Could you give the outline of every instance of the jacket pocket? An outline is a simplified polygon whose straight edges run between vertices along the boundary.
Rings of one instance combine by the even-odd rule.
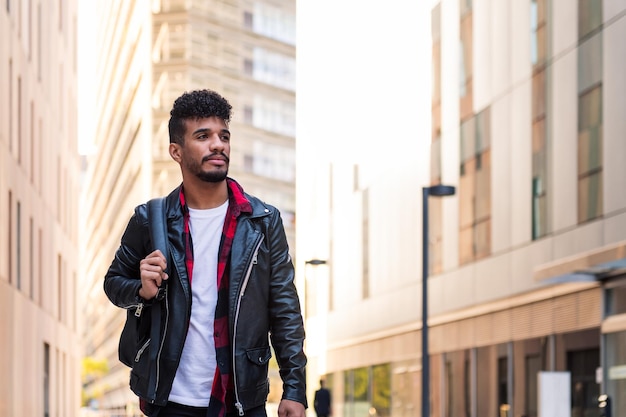
[[[266,347],[256,348],[246,350],[246,355],[248,360],[258,365],[267,365],[272,356],[271,354],[271,350],[269,346]]]

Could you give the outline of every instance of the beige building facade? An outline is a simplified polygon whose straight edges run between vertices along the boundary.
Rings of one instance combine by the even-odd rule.
[[[77,134],[77,1],[54,1],[3,1],[0,11],[0,189],[0,304],[0,416],[78,416],[80,404],[80,385],[82,342],[80,338],[81,312],[77,299],[79,280],[78,258],[79,234],[77,221],[80,182]]]
[[[168,120],[173,101],[185,91],[207,88],[218,91],[233,104],[230,174],[247,190],[281,209],[290,242],[295,243],[295,6],[293,1],[229,1],[140,0],[134,1],[97,2],[98,23],[95,43],[100,51],[95,67],[97,86],[95,106],[94,150],[88,157],[84,194],[84,252],[81,258],[86,282],[83,295],[87,303],[85,332],[86,356],[105,366],[106,372],[89,376],[85,390],[87,401],[103,413],[138,415],[138,401],[128,386],[129,370],[117,360],[117,346],[126,313],[110,304],[103,291],[103,278],[118,246],[123,232],[135,206],[157,196],[166,195],[181,183],[180,168],[169,156]],[[281,384],[272,387],[273,401],[280,397]]]
[[[429,199],[428,269],[429,273],[430,407],[431,416],[537,416],[539,406],[537,374],[542,371],[568,372],[572,415],[598,415],[597,396],[608,393],[616,410],[626,409],[624,338],[626,334],[626,193],[625,142],[626,52],[626,3],[622,0],[599,1],[529,0],[506,2],[498,0],[440,0],[428,8],[429,46],[419,59],[432,64],[428,130],[418,121],[420,104],[412,103],[414,125],[395,136],[393,124],[408,125],[404,117],[388,118],[387,106],[404,115],[401,102],[388,99],[398,81],[388,78],[387,90],[375,93],[365,82],[353,102],[371,101],[360,118],[344,120],[346,133],[365,122],[371,129],[361,138],[375,156],[351,162],[349,157],[333,159],[315,148],[312,137],[299,127],[298,174],[298,272],[305,299],[310,396],[322,377],[333,391],[333,415],[421,416],[422,187],[443,184],[456,186],[456,195]],[[421,33],[409,29],[425,22],[409,7],[393,16],[417,45]],[[389,59],[390,73],[405,64],[416,71],[402,80],[408,92],[425,95],[412,85],[421,83],[418,62]],[[301,101],[333,93],[330,88],[321,93],[305,86],[297,91]],[[386,42],[407,49],[411,43],[397,30]],[[354,35],[353,51],[360,50],[359,38],[368,39],[367,27]],[[311,59],[318,53],[299,42],[299,55]],[[380,58],[376,43],[371,43],[371,57]],[[334,83],[337,97],[348,90]],[[377,85],[374,71],[369,72],[372,85]]]

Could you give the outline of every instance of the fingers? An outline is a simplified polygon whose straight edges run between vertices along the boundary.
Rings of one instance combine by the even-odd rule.
[[[168,279],[168,275],[164,271],[166,267],[166,260],[162,253],[158,250],[156,250],[140,261],[140,276],[142,284],[139,294],[141,297],[148,300],[154,298],[162,281]]]
[[[280,417],[305,417],[305,410],[304,405],[295,401],[284,399],[279,402],[278,415]]]

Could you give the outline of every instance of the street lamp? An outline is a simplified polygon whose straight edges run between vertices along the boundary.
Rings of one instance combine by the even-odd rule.
[[[430,375],[429,358],[428,335],[428,270],[428,260],[429,256],[428,252],[429,248],[428,243],[428,222],[429,218],[428,211],[428,196],[441,197],[455,195],[455,187],[440,184],[428,187],[423,187],[423,202],[422,259],[422,417],[430,417],[430,396],[429,383]]]
[[[316,266],[319,265],[323,265],[327,263],[327,261],[325,260],[316,259],[313,259],[305,261],[305,264],[308,264]]]

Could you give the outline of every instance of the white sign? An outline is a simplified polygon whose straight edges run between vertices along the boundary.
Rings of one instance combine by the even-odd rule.
[[[571,403],[570,380],[570,372],[539,372],[537,376],[538,380],[538,417],[571,417]]]

